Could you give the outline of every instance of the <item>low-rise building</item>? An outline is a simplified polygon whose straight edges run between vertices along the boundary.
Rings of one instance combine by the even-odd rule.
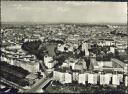
[[[44,58],[44,62],[45,66],[47,66],[48,68],[52,68],[56,65],[54,64],[57,64],[57,61],[55,60],[53,60],[53,58],[49,56],[45,55]]]
[[[64,52],[64,49],[65,45],[58,44],[57,49],[58,51],[63,52]]]
[[[112,67],[113,65],[112,61],[97,61],[98,65],[102,68],[105,66]]]
[[[45,64],[53,60],[53,58],[47,55],[45,55],[44,58],[44,62]]]
[[[114,55],[115,51],[115,47],[110,46],[110,53],[111,51]]]
[[[47,63],[45,63],[45,67],[46,66],[50,69],[54,67],[55,65],[56,63],[57,65],[57,61],[55,60],[53,61],[51,61]]]

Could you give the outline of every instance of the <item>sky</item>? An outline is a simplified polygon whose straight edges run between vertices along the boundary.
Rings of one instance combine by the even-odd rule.
[[[85,1],[1,1],[1,21],[4,22],[27,22],[52,23],[127,23],[127,2],[103,2]]]

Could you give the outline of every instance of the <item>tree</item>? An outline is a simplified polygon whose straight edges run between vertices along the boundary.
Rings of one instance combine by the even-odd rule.
[[[86,57],[84,59],[86,63],[87,69],[89,69],[90,63],[90,59]]]
[[[115,51],[115,58],[119,59],[120,57],[119,58],[119,53],[117,49]]]

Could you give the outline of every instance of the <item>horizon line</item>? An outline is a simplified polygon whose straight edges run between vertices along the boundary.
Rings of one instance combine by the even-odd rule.
[[[127,23],[108,23],[110,22],[106,23],[108,22],[104,23],[105,22],[97,23],[88,23],[84,22],[86,23],[81,22],[83,23],[77,22],[1,22],[1,24],[8,23],[20,23],[18,24],[23,23],[24,23],[28,24],[26,23],[31,24],[104,24],[102,25],[111,24],[122,24],[127,25]]]

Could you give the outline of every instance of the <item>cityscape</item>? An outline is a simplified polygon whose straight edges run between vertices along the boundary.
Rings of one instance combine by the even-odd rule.
[[[108,23],[104,24],[88,23],[62,22],[54,23],[56,22],[46,23],[39,23],[35,22],[31,23],[23,22],[1,22],[1,30],[0,34],[1,38],[0,45],[1,48],[0,53],[1,58],[0,61],[0,73],[1,77],[0,86],[0,93],[71,93],[106,94],[110,93],[111,94],[115,93],[118,94],[128,94],[128,42],[127,44],[128,38],[127,23],[114,23],[110,24]]]

